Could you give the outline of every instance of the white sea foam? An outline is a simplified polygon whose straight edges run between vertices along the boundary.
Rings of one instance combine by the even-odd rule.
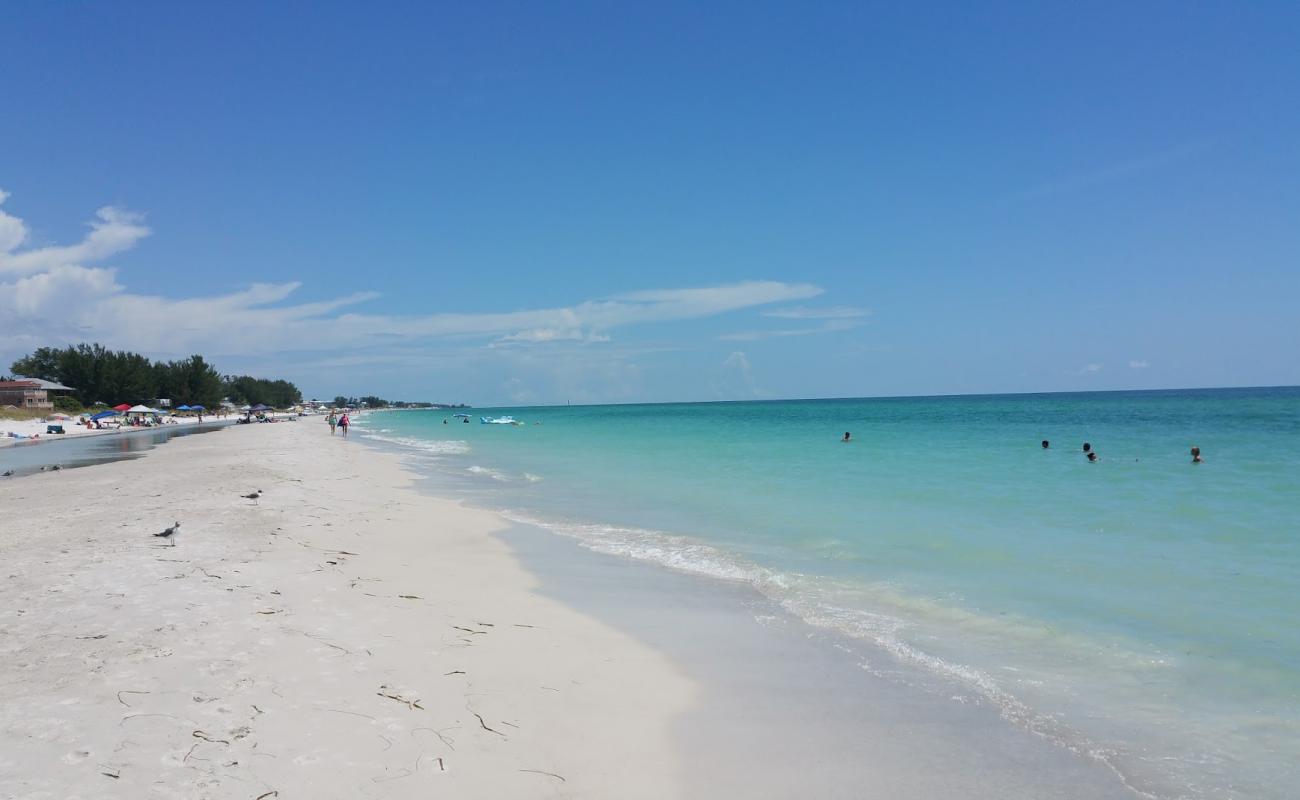
[[[409,437],[385,435],[381,432],[364,431],[364,435],[368,438],[393,444],[419,451],[423,453],[441,456],[468,454],[471,450],[469,443],[462,440],[433,440]]]
[[[962,702],[991,703],[1004,717],[1077,750],[1081,739],[1076,732],[1064,730],[1057,721],[1033,711],[1001,686],[992,676],[972,666],[947,660],[920,649],[904,639],[909,627],[902,617],[844,605],[841,588],[828,579],[796,573],[775,571],[719,548],[679,535],[653,530],[609,525],[555,522],[508,510],[502,514],[512,521],[535,526],[573,539],[598,552],[649,562],[684,572],[751,586],[797,618],[809,624],[872,643],[901,662],[921,668],[923,674],[940,679],[940,685],[925,687],[946,692],[958,686]],[[897,670],[872,669],[864,660],[863,668],[881,677],[898,678]],[[889,589],[880,587],[881,598],[893,597]]]
[[[465,472],[480,476],[488,477],[501,482],[509,482],[511,479],[507,474],[497,470],[481,466],[475,465],[467,468]]]

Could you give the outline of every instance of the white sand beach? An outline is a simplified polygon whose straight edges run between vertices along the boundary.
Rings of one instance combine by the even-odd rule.
[[[10,446],[35,440],[58,441],[69,437],[98,436],[134,432],[141,429],[128,426],[119,427],[115,421],[100,428],[88,428],[84,425],[77,424],[77,420],[81,415],[74,415],[71,420],[43,419],[16,419],[0,416],[0,447]],[[196,425],[201,422],[197,416],[168,416],[165,427],[173,425],[186,426]],[[46,431],[49,425],[62,426],[63,434],[51,434]],[[204,422],[211,423],[217,421],[217,417],[209,416],[204,418]],[[233,422],[234,416],[227,419]]]
[[[501,524],[495,516],[417,494],[395,458],[304,425],[250,425],[176,440],[141,459],[12,479],[0,483],[0,553],[5,577],[0,592],[0,796],[30,798],[119,797],[680,797],[670,721],[690,705],[696,687],[667,658],[622,632],[533,592],[534,580],[491,532]],[[174,546],[150,535],[180,521]],[[261,489],[258,501],[240,496]]]
[[[839,645],[742,588],[594,553],[534,528],[511,527],[500,516],[427,495],[398,455],[311,424],[245,425],[171,440],[141,458],[0,479],[0,660],[0,798],[539,797],[596,798],[820,797],[1125,798],[1135,796],[1107,770],[979,708],[865,671]],[[174,541],[153,536],[179,521]],[[58,445],[34,445],[25,452],[54,452]]]

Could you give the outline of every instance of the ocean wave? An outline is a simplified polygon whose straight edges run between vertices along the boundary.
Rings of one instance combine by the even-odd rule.
[[[873,644],[900,662],[911,665],[928,677],[923,687],[950,694],[956,688],[955,701],[992,704],[1006,718],[1077,751],[1083,750],[1078,732],[1066,730],[1053,718],[1036,712],[1001,685],[992,675],[973,666],[941,658],[908,642],[905,635],[912,627],[905,619],[908,611],[920,611],[889,587],[870,587],[866,593],[876,595],[882,607],[900,607],[900,616],[849,605],[845,599],[864,595],[863,585],[842,585],[828,578],[770,569],[735,554],[684,536],[656,530],[600,524],[562,523],[537,518],[517,511],[505,511],[500,513],[511,521],[531,525],[575,540],[594,551],[656,564],[682,572],[748,585],[806,624]],[[880,677],[897,678],[899,673],[863,662],[863,668]]]
[[[511,479],[507,474],[491,468],[475,465],[467,468],[466,472],[476,475],[485,476],[501,482],[509,482]]]
[[[436,455],[461,455],[469,453],[471,449],[468,442],[461,440],[435,440],[397,436],[390,436],[377,432],[364,431],[363,435],[368,438],[420,451],[424,453]]]

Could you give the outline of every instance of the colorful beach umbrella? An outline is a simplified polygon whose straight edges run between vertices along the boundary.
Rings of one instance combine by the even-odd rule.
[[[123,412],[130,410],[131,406],[128,404],[124,403],[113,407],[113,410]]]
[[[187,405],[181,405],[174,410],[179,411],[185,411],[192,410],[192,407]]]

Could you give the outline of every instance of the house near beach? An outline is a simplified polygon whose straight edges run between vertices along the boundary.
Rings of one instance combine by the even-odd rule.
[[[0,381],[0,406],[8,405],[23,409],[36,410],[52,410],[54,406],[48,394],[52,391],[73,391],[72,387],[68,387],[51,381],[27,378],[19,378],[14,380]]]

